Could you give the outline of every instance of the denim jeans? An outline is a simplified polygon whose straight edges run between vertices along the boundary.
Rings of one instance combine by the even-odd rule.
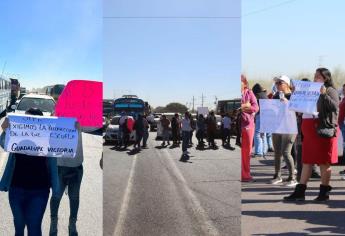
[[[186,131],[183,131],[182,134],[182,151],[185,153],[187,150],[190,138],[190,132]]]
[[[260,133],[260,117],[259,114],[256,118],[255,126],[254,139],[254,154],[259,155],[263,155],[267,153],[268,148],[267,137],[266,133]]]
[[[169,130],[170,129],[163,129],[162,136],[163,136],[162,139],[163,137],[163,142],[167,141],[169,144],[169,137],[170,139],[169,135],[170,137]]]
[[[28,190],[20,188],[12,187],[9,190],[9,201],[13,216],[15,229],[15,236],[24,236],[24,229],[26,225],[27,227],[28,236],[42,236],[42,232],[41,227],[42,221],[47,204],[49,196],[49,189],[35,190]]]
[[[266,133],[267,143],[267,145],[269,149],[273,149],[273,146],[272,133]]]
[[[146,146],[147,145],[147,141],[149,136],[149,132],[146,128],[146,130],[144,130],[143,141],[143,146]]]
[[[70,206],[70,218],[69,216],[70,221],[76,221],[78,213],[79,207],[79,199],[80,189],[83,173],[83,167],[82,165],[78,167],[65,167],[59,166],[58,168],[59,182],[60,188],[57,196],[52,196],[50,202],[51,218],[58,219],[58,211],[61,199],[67,186],[68,189],[68,194]]]
[[[136,131],[136,141],[135,145],[139,145],[138,146],[140,149],[140,144],[143,138],[144,134],[144,132],[140,131]]]

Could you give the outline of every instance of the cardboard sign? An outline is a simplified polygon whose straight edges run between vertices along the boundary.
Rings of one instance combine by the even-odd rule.
[[[76,155],[78,140],[78,132],[75,127],[76,119],[74,118],[63,118],[51,117],[33,116],[12,114],[8,115],[9,123],[9,127],[6,131],[5,143],[4,150],[8,152],[19,153],[35,156],[60,157],[72,158]]]
[[[293,80],[293,84],[295,88],[295,90],[290,99],[290,102],[289,109],[294,111],[303,113],[308,114],[317,114],[317,102],[319,98],[320,94],[320,89],[323,84],[318,82],[311,82],[305,81]]]
[[[71,117],[76,118],[82,127],[102,127],[103,123],[103,104],[102,100],[103,94],[102,82],[79,80],[74,80],[69,82],[64,89],[58,100],[55,111],[55,115],[59,117]]]
[[[197,107],[197,111],[198,115],[202,114],[204,117],[208,116],[209,112],[208,107]]]
[[[295,112],[289,110],[289,102],[283,102],[278,99],[259,99],[260,107],[260,132],[263,133],[289,134],[297,134],[298,132],[297,125],[297,121]]]

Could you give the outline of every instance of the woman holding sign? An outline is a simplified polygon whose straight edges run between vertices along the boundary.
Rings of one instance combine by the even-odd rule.
[[[275,174],[273,178],[270,182],[272,184],[276,184],[284,182],[281,176],[281,162],[283,156],[287,165],[289,173],[289,177],[284,181],[286,186],[294,186],[297,184],[294,171],[295,171],[295,167],[293,157],[292,159],[291,151],[296,138],[296,134],[272,134],[273,146],[274,146]],[[291,97],[290,78],[284,75],[274,79],[278,91],[273,97],[273,99],[279,99],[283,102],[287,102]]]
[[[10,153],[6,167],[0,183],[0,191],[9,191],[9,201],[13,216],[15,229],[15,235],[19,236],[24,235],[25,226],[27,227],[28,235],[40,236],[42,235],[41,226],[42,221],[49,197],[50,188],[52,188],[52,196],[56,195],[58,191],[58,178],[56,158],[40,156],[32,156],[16,153]],[[1,135],[1,146],[4,147],[5,133],[9,125],[9,121],[6,119],[1,125],[4,132]],[[29,115],[34,115],[43,116],[43,112],[36,108],[31,108],[25,113]]]
[[[255,127],[254,118],[255,118],[255,114],[259,109],[257,101],[255,96],[249,88],[248,82],[245,76],[241,74],[241,91],[242,95],[241,102],[241,130],[242,142],[241,147],[242,165],[242,169],[241,178],[242,182],[249,182],[253,181],[252,177],[250,173],[250,156],[253,144],[253,140]]]
[[[330,71],[325,68],[318,68],[315,73],[314,82],[319,82],[324,83],[320,90],[320,96],[317,102],[317,109],[318,113],[317,117],[315,116],[303,114],[302,127],[303,136],[302,151],[302,160],[303,164],[300,182],[296,187],[294,192],[283,199],[287,201],[301,201],[305,200],[305,193],[310,176],[311,176],[313,164],[317,164],[320,166],[321,174],[321,182],[319,194],[315,201],[325,201],[329,199],[329,193],[333,187],[329,186],[331,174],[331,164],[337,163],[338,159],[337,146],[337,135],[339,131],[337,126],[339,105],[339,99],[337,91],[334,87]]]

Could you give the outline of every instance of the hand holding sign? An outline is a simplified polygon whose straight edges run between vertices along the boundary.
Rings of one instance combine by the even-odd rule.
[[[103,127],[103,111],[102,109],[103,105],[102,100],[103,94],[102,82],[79,80],[73,80],[67,84],[58,100],[55,111],[56,116],[61,117],[73,117],[77,119],[81,127]]]
[[[290,99],[289,108],[291,110],[298,112],[309,114],[317,114],[317,110],[316,105],[320,94],[322,83],[315,82],[311,82],[295,80],[293,82],[295,89]]]
[[[8,116],[8,122],[9,126],[6,131],[5,143],[4,147],[5,151],[35,156],[60,157],[68,157],[70,158],[75,157],[78,141],[78,132],[75,127],[77,121],[73,118],[42,117],[35,116],[21,115],[12,114]]]
[[[260,105],[260,132],[263,133],[291,134],[297,134],[298,132],[297,125],[297,121],[295,112],[288,110],[289,102],[283,102],[277,99],[259,99]]]

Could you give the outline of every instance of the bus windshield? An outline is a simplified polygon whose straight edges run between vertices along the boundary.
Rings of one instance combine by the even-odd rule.
[[[145,110],[145,104],[143,100],[136,98],[119,98],[114,101],[114,108],[115,114],[121,114],[119,113],[124,112],[127,114],[133,114],[131,113],[138,114],[144,114]]]

